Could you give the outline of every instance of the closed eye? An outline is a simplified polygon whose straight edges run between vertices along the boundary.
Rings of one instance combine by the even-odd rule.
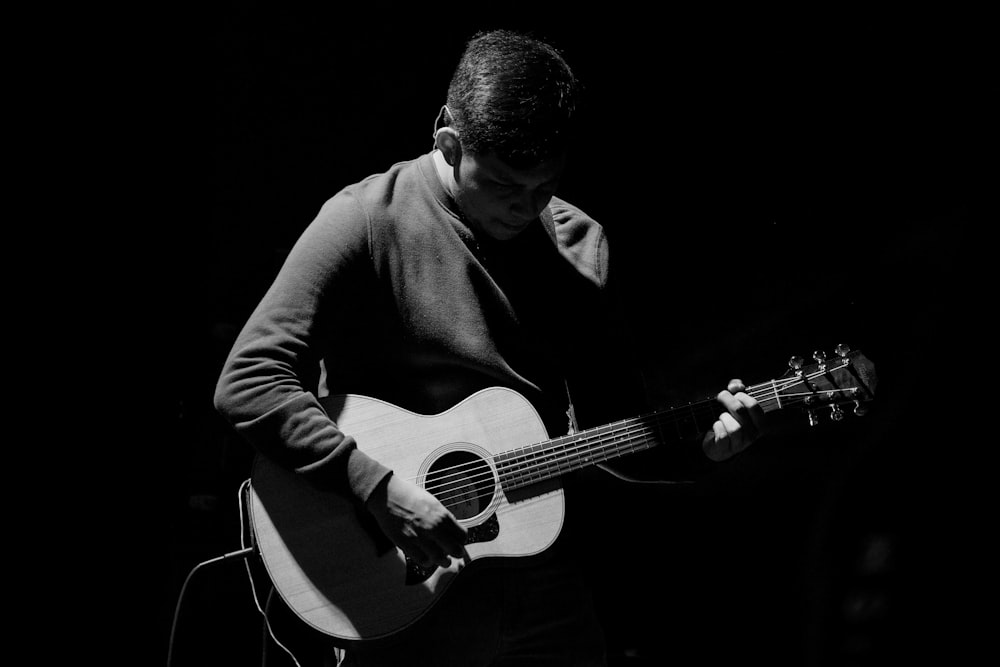
[[[494,183],[492,186],[495,192],[500,196],[507,197],[516,195],[522,190],[521,186],[498,183]]]

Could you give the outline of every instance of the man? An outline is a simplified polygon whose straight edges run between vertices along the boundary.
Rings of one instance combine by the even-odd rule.
[[[579,93],[578,82],[560,54],[547,44],[506,30],[478,35],[467,44],[436,122],[433,151],[348,187],[329,200],[292,250],[280,273],[237,339],[217,385],[216,407],[261,452],[300,475],[305,483],[346,495],[371,516],[384,535],[420,566],[445,568],[462,555],[467,531],[437,497],[365,453],[364,443],[341,431],[321,407],[316,395],[351,393],[373,396],[419,414],[439,414],[481,389],[500,385],[518,391],[534,406],[551,436],[565,433],[576,412],[592,426],[620,413],[612,398],[638,390],[617,362],[599,363],[615,349],[607,299],[608,251],[603,229],[581,210],[553,196],[566,165]],[[577,563],[561,539],[545,556],[520,567],[470,569],[417,625],[387,641],[347,647],[345,665],[430,665],[605,664],[601,632]],[[748,446],[762,427],[762,411],[737,380],[718,396],[721,415],[697,447],[700,459],[722,461]],[[597,394],[588,387],[597,379],[611,387],[603,401],[573,399]],[[663,477],[684,472],[665,468],[678,460],[655,459]]]

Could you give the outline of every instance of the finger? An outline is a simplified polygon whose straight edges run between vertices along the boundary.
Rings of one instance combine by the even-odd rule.
[[[718,394],[717,399],[734,419],[746,429],[746,435],[751,439],[756,436],[762,421],[763,412],[757,404],[756,400],[742,392],[734,395],[726,389]]]
[[[726,427],[720,419],[713,423],[710,437],[714,437],[715,445],[710,455],[713,460],[724,460],[733,455],[733,443],[729,432]]]
[[[745,434],[743,426],[731,415],[727,413],[723,413],[717,423],[721,424],[722,429],[725,434],[720,442],[726,446],[731,454],[735,454],[739,452],[744,448]]]
[[[732,415],[728,413],[722,413],[717,423],[721,424],[725,433],[725,437],[733,438],[733,437],[741,434],[743,428],[740,422]]]
[[[431,517],[426,520],[423,525],[425,538],[431,540],[445,553],[457,557],[462,557],[467,531],[458,521],[454,514],[442,504],[438,503],[435,498],[436,507]]]
[[[408,541],[400,547],[408,558],[416,563],[420,566],[425,568],[434,565],[434,562],[423,549],[417,541]]]
[[[467,529],[457,522],[453,515],[450,519],[442,523],[436,533],[438,543],[446,553],[457,558],[461,558],[464,554],[464,548],[467,536]]]
[[[738,379],[732,379],[727,386],[727,391],[735,395],[736,393],[745,391],[746,388],[742,380]]]
[[[715,441],[719,443],[726,443],[729,439],[730,435],[725,426],[719,419],[713,425],[713,429]]]
[[[436,540],[432,534],[425,534],[420,543],[420,547],[424,552],[428,560],[427,565],[436,565],[445,568],[449,567],[451,563],[450,559],[443,548]]]
[[[742,404],[729,390],[722,390],[716,397],[717,401],[731,414],[737,413],[742,408]]]
[[[755,436],[763,431],[765,415],[763,409],[755,398],[743,392],[736,393],[734,398],[741,403],[743,407],[742,414],[746,416],[752,426],[752,431]]]

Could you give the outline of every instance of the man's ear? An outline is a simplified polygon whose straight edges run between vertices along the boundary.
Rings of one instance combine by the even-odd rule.
[[[440,150],[446,162],[453,167],[460,163],[462,155],[462,150],[458,132],[450,127],[442,127],[435,131],[435,147]]]

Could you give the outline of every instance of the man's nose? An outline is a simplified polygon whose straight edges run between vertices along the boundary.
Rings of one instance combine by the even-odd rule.
[[[542,193],[533,192],[528,192],[517,201],[511,208],[511,213],[518,218],[524,220],[529,221],[536,218],[550,201],[551,197]]]

